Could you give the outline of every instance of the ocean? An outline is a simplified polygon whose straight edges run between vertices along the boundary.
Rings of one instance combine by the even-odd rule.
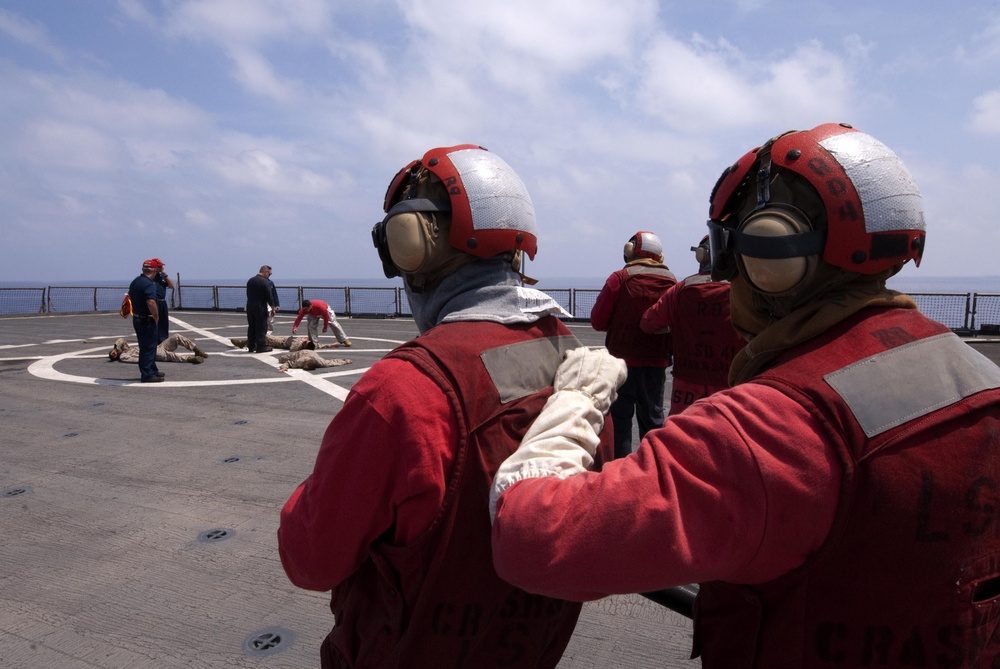
[[[1000,275],[992,275],[968,277],[962,276],[921,276],[916,272],[905,272],[888,280],[888,286],[895,290],[908,293],[961,293],[1000,294]],[[278,287],[300,286],[321,287],[398,287],[402,285],[400,280],[343,278],[327,279],[301,279],[293,278],[276,281]],[[0,281],[0,288],[41,288],[50,286],[71,287],[127,287],[130,280],[115,279],[110,280],[58,281],[41,282],[35,281]],[[600,290],[607,277],[551,277],[540,279],[536,289],[556,289]],[[196,286],[244,286],[247,279],[190,279],[184,278],[181,285]]]
[[[919,308],[930,317],[956,330],[976,330],[987,324],[1000,324],[1000,275],[972,277],[923,277],[912,272],[890,279],[889,287],[914,296]],[[30,315],[44,313],[100,311],[117,312],[128,280],[84,281],[43,283],[34,282],[0,282],[0,315]],[[326,300],[340,313],[381,314],[409,313],[405,295],[400,295],[401,279],[287,279],[276,282],[282,304],[295,303],[303,295]],[[245,302],[245,279],[184,279],[179,284],[184,307],[196,309],[242,309]],[[552,277],[539,280],[536,287],[548,293],[578,319],[586,320],[606,277]],[[972,299],[973,294],[988,297]],[[373,288],[386,290],[359,290]]]
[[[906,293],[959,293],[1000,294],[1000,275],[993,275],[970,277],[949,276],[939,277],[925,277],[911,271],[905,271],[901,275],[893,276],[887,283],[889,288]],[[549,279],[541,279],[536,287],[543,290],[547,288],[600,289],[607,278],[557,277]]]

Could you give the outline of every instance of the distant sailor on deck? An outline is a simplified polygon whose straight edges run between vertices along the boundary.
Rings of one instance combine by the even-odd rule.
[[[318,321],[323,320],[323,333],[327,332],[328,327],[332,327],[335,335],[339,343],[344,346],[350,347],[352,344],[338,321],[333,309],[324,301],[316,299],[304,299],[292,327],[292,334],[296,333],[299,325],[305,316],[307,320],[307,331],[309,340],[316,344],[319,344]]]

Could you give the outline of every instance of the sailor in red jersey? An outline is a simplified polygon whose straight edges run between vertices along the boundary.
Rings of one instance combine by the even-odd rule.
[[[678,413],[697,400],[727,387],[730,363],[746,342],[733,328],[730,316],[730,286],[728,281],[712,281],[709,241],[707,234],[696,247],[692,247],[699,265],[699,272],[670,287],[664,295],[645,312],[640,322],[641,329],[648,333],[671,333],[673,359],[671,397],[669,415]]]
[[[307,320],[308,340],[318,347],[319,343],[318,325],[321,319],[323,323],[322,333],[326,333],[331,326],[338,341],[343,346],[349,347],[353,344],[347,337],[332,308],[324,301],[316,299],[304,299],[293,323],[292,331],[295,335],[304,316]]]
[[[322,667],[411,668],[556,667],[572,634],[581,604],[529,593],[499,579],[492,564],[488,505],[490,486],[499,464],[512,453],[550,395],[563,354],[581,344],[553,314],[566,315],[557,303],[540,291],[525,287],[520,268],[523,253],[533,259],[537,245],[534,208],[523,182],[503,160],[479,146],[462,145],[432,150],[400,171],[389,187],[384,204],[385,216],[372,234],[387,277],[401,276],[420,335],[377,362],[357,383],[325,433],[313,472],[284,505],[278,537],[281,561],[291,582],[303,588],[331,592],[334,627],[321,648]],[[600,440],[595,430],[594,463],[611,456],[611,430]]]
[[[648,231],[638,231],[625,244],[623,251],[625,266],[608,277],[591,310],[591,323],[595,330],[607,332],[606,345],[611,354],[626,361],[627,377],[611,407],[615,436],[615,458],[625,457],[632,452],[633,415],[636,421],[640,438],[650,430],[661,426],[664,419],[663,398],[667,367],[671,364],[671,338],[669,334],[649,333],[640,329],[640,318],[676,281],[676,277],[663,262],[662,244],[658,236]]]
[[[705,667],[957,667],[982,669],[1000,666],[1000,369],[946,328],[922,315],[910,298],[885,288],[885,281],[909,260],[920,261],[926,229],[920,192],[899,158],[879,141],[844,124],[825,124],[810,130],[779,135],[727,167],[712,192],[709,223],[714,278],[732,280],[732,324],[750,340],[730,366],[730,387],[698,401],[646,436],[635,455],[608,463],[602,471],[564,474],[575,450],[579,472],[594,439],[585,426],[595,424],[617,361],[603,351],[571,351],[566,364],[588,371],[553,395],[515,454],[500,467],[492,492],[494,561],[501,577],[532,592],[580,600],[700,583],[694,607],[695,649]],[[578,397],[591,396],[597,403],[588,407]]]

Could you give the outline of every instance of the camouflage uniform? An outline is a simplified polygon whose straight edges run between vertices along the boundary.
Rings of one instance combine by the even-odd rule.
[[[324,358],[312,350],[305,349],[280,355],[278,361],[282,363],[279,367],[279,371],[285,371],[290,368],[303,369],[308,368],[313,369],[345,365],[350,364],[352,360],[339,358],[331,359]]]
[[[292,336],[282,337],[274,335],[267,335],[265,338],[267,346],[273,348],[279,348],[292,351],[296,351],[304,349],[309,341],[308,337],[291,335]],[[230,341],[236,348],[246,348],[247,344],[246,338],[231,338]],[[331,348],[340,347],[339,343],[335,344],[317,344],[315,348]]]
[[[199,348],[195,342],[181,334],[173,334],[158,345],[156,349],[155,359],[159,362],[187,362],[199,364],[209,355]],[[122,338],[118,338],[115,343],[113,351],[118,351],[118,361],[129,363],[138,363],[139,355],[139,347],[132,347]],[[175,352],[178,347],[184,347],[194,354],[183,356]]]

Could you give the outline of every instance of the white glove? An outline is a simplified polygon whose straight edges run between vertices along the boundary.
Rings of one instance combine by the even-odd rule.
[[[579,347],[566,353],[564,360],[556,371],[554,382],[554,392],[567,391],[577,391],[589,397],[600,412],[606,414],[617,395],[617,390],[626,379],[627,369],[624,361],[613,356],[604,348],[591,350],[585,347]]]
[[[625,364],[602,349],[594,351],[582,347],[570,351],[556,372],[553,394],[522,440],[520,447],[502,463],[498,470],[491,490],[490,503],[491,522],[495,517],[497,500],[506,489],[522,479],[552,476],[563,478],[585,471],[591,467],[604,423],[604,417],[626,376]]]

